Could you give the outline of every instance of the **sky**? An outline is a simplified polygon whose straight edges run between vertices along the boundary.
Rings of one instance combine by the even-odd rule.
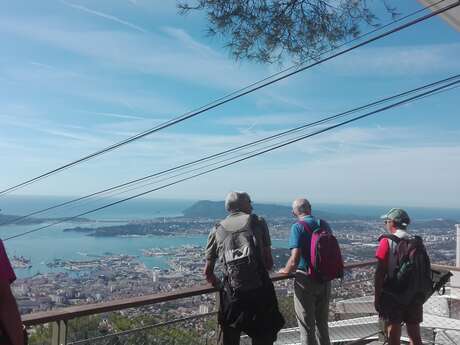
[[[0,0],[0,167],[0,189],[6,188],[126,138],[196,108],[289,66],[289,60],[282,66],[232,60],[221,38],[206,36],[206,18],[202,13],[178,14],[175,1],[117,0],[68,0],[14,1]],[[230,103],[15,192],[24,195],[80,196],[211,154],[409,89],[450,76],[460,72],[460,34],[439,18],[435,18],[303,72]],[[348,204],[445,207],[459,208],[460,135],[459,88],[351,124],[242,163],[150,194],[152,198],[203,199],[221,200],[230,190],[245,190],[258,202],[286,202],[302,195],[314,202]],[[397,1],[398,12],[406,14],[421,8],[417,1]],[[392,20],[375,5],[382,24]],[[3,196],[0,203],[8,202],[8,196]]]

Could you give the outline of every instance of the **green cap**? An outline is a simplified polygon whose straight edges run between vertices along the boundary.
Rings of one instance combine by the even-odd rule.
[[[396,223],[400,225],[407,226],[410,224],[410,218],[408,214],[405,210],[398,208],[391,208],[386,214],[381,216],[381,219],[385,219],[392,220]]]

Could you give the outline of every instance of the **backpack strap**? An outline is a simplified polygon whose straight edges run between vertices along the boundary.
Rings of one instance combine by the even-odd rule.
[[[259,225],[259,220],[257,216],[253,214],[251,214],[249,218],[248,231],[250,232],[252,241],[252,245],[253,245],[255,250],[258,254],[258,257],[262,264],[262,249],[260,245],[257,240],[257,238],[254,232],[254,227],[260,226]]]
[[[313,270],[311,259],[311,246],[313,234],[316,231],[321,229],[321,223],[319,219],[317,221],[318,227],[313,230],[310,226],[306,221],[300,220],[297,223],[301,225],[306,233],[309,235],[307,249],[306,264],[307,262],[307,273],[310,275]]]
[[[313,230],[307,222],[302,220],[297,221],[298,224],[302,225],[302,226],[307,233],[311,236],[315,231],[322,229],[322,223],[321,219],[318,219],[317,222],[318,227],[317,227]]]
[[[389,239],[397,243],[401,242],[403,239],[393,234],[382,234],[378,239],[379,243],[380,241],[380,240],[385,238],[388,239]]]
[[[299,220],[297,223],[301,225],[306,232],[311,236],[313,232],[307,222],[303,221],[304,220]]]
[[[255,257],[257,261],[258,271],[263,285],[267,284],[268,280],[271,282],[268,271],[265,268],[265,262],[262,253],[263,248],[257,239],[257,237],[255,234],[255,228],[262,227],[261,221],[256,214],[250,214],[248,226],[248,231],[250,234],[250,245],[252,246],[255,253]],[[260,231],[260,229],[257,230]]]

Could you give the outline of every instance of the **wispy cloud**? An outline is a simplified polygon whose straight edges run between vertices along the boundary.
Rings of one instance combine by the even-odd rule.
[[[147,33],[147,30],[137,25],[130,22],[109,14],[94,10],[84,6],[76,4],[74,4],[64,0],[60,1],[67,6],[96,16],[101,17],[114,22],[118,23],[142,33]]]
[[[38,89],[63,97],[67,97],[65,111],[56,110],[65,113],[72,108],[81,109],[83,103],[88,108],[102,109],[103,111],[93,111],[102,116],[123,119],[136,119],[172,116],[184,113],[188,109],[174,96],[151,90],[134,88],[130,85],[122,82],[114,83],[112,79],[100,78],[97,73],[97,68],[82,68],[77,65],[74,69],[64,66],[54,66],[37,63],[29,63],[0,67],[0,72],[8,81],[16,83],[16,92],[21,94],[30,90]],[[48,105],[45,110],[52,111]],[[104,111],[107,108],[115,111]]]
[[[226,125],[239,126],[247,126],[253,123],[258,123],[258,125],[263,127],[277,125],[300,125],[307,120],[307,115],[300,113],[277,113],[277,114],[251,115],[243,115],[227,117],[222,119],[217,119],[216,122],[222,124]]]
[[[182,44],[185,47],[196,52],[197,53],[208,58],[211,56],[215,58],[221,58],[221,55],[209,47],[197,41],[184,30],[179,28],[171,27],[165,27],[161,30],[164,32],[170,37]]]
[[[265,74],[265,68],[236,64],[225,56],[209,48],[198,48],[203,45],[180,30],[175,31],[175,36],[170,33],[174,31],[171,27],[168,34],[149,33],[148,35],[139,35],[127,32],[91,30],[83,31],[78,29],[72,30],[64,23],[45,23],[39,20],[31,20],[26,23],[17,21],[10,18],[0,17],[0,30],[5,31],[34,40],[44,42],[54,48],[71,52],[80,56],[89,57],[106,68],[111,67],[121,72],[127,71],[145,75],[155,75],[167,77],[171,80],[185,81],[197,85],[230,89],[239,88],[253,82]]]
[[[460,190],[457,173],[460,168],[460,145],[434,147],[430,146],[412,147],[397,146],[386,149],[348,152],[347,154],[337,153],[318,160],[311,156],[298,154],[289,164],[273,165],[271,160],[258,164],[250,169],[245,169],[245,181],[240,181],[230,173],[226,174],[223,172],[207,178],[206,182],[210,189],[224,193],[234,187],[244,188],[255,195],[268,195],[268,199],[284,201],[292,200],[300,195],[308,197],[312,202],[326,202],[330,203],[423,206],[453,207],[458,204],[458,197]],[[261,168],[264,172],[262,181],[260,178]],[[449,169],[439,169],[447,164]],[[451,157],[448,164],[445,157]],[[195,194],[200,192],[195,188]],[[267,194],[267,185],[270,190]]]
[[[246,189],[255,195],[274,200],[288,200],[299,195],[298,175],[310,182],[303,192],[317,202],[333,201],[350,203],[371,202],[376,203],[421,204],[445,206],[454,205],[459,192],[457,172],[460,168],[460,148],[453,139],[451,145],[425,145],[423,133],[418,132],[408,133],[404,128],[392,127],[362,128],[351,127],[335,131],[264,156],[212,174],[206,177],[206,191],[202,187],[202,180],[191,181],[185,189],[178,188],[165,191],[163,195],[178,197],[190,196],[215,198],[219,194],[235,188]],[[107,168],[121,161],[126,162],[118,174],[111,174],[103,180],[108,185],[160,170],[259,138],[265,132],[254,132],[249,135],[240,133],[230,135],[208,134],[210,135],[160,132],[156,135],[126,147],[117,153],[113,153],[109,159],[98,160],[83,168],[93,179],[86,180],[84,190],[88,192],[100,189],[100,176]],[[90,129],[71,131],[64,126],[52,126],[48,123],[32,122],[31,126],[44,127],[42,132],[51,135],[45,138],[34,139],[33,153],[35,157],[42,157],[51,168],[54,160],[61,163],[66,160],[68,155],[76,156],[80,152],[86,153],[97,147],[102,147],[115,139],[117,135],[103,130],[128,129],[140,121],[123,123],[100,125]],[[19,151],[24,154],[24,149],[15,146],[20,144],[7,138],[5,142],[9,153]],[[437,137],[447,141],[458,136],[458,131],[437,133]],[[66,156],[57,153],[55,148],[66,143]],[[79,193],[78,188],[67,184],[66,193]],[[242,166],[245,170],[245,180],[235,177]],[[33,163],[42,168],[43,162],[31,159]],[[435,179],[442,179],[443,183],[431,183]],[[94,137],[89,142],[86,135]],[[431,195],[430,200],[426,200],[426,195]],[[21,168],[20,162],[14,169]],[[41,152],[35,152],[38,145]],[[259,177],[263,170],[263,180]],[[268,191],[266,185],[272,186]],[[447,169],[439,169],[447,165]],[[41,141],[46,139],[46,145]],[[282,161],[276,158],[283,157]]]
[[[127,120],[146,120],[146,117],[144,117],[132,115],[123,114],[106,112],[99,112],[81,111],[83,112],[98,115],[110,118],[113,118]]]
[[[80,141],[81,142],[90,143],[101,142],[101,138],[96,135],[90,135],[91,131],[85,128],[75,126],[55,125],[52,122],[44,120],[30,118],[26,121],[22,118],[17,118],[9,116],[2,116],[2,123],[11,128],[11,127],[24,128],[37,133],[46,134],[46,136],[33,138],[38,145],[42,139],[47,140],[51,136]]]
[[[456,43],[450,44],[436,44],[404,46],[395,46],[372,48],[368,47],[360,50],[355,53],[344,55],[334,60],[326,66],[330,71],[344,75],[360,76],[365,75],[386,76],[384,77],[394,76],[423,75],[444,72],[449,72],[460,69],[460,60],[457,58],[460,54],[460,44]]]
[[[31,60],[30,64],[37,67],[41,68],[50,69],[54,69],[54,67],[50,65],[41,63],[40,62],[32,61]]]
[[[93,136],[86,134],[79,134],[75,132],[77,131],[72,131],[59,129],[47,128],[38,128],[37,130],[46,134],[51,135],[58,137],[62,137],[66,139],[76,140],[77,141],[82,142],[97,141],[101,141],[95,137],[97,136]]]

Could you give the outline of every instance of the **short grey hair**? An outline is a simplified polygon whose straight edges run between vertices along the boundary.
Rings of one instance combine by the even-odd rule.
[[[225,209],[229,212],[235,212],[240,210],[243,202],[251,200],[247,192],[237,192],[233,191],[233,192],[228,193],[225,199]]]
[[[311,205],[309,201],[307,199],[303,198],[299,198],[295,200],[294,200],[292,204],[292,208],[294,212],[301,214],[311,213]]]

